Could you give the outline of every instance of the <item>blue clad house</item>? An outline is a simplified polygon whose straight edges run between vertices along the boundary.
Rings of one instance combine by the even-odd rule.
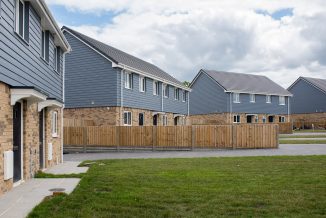
[[[292,93],[293,97],[291,100],[291,114],[317,113],[326,112],[326,79],[322,79],[303,77],[299,77],[287,90]]]
[[[192,91],[190,94],[190,113],[193,124],[219,124],[242,123],[265,123],[288,122],[290,110],[289,99],[291,95],[288,91],[264,76],[215,71],[202,69],[192,81],[190,87]]]
[[[67,27],[62,27],[64,34],[72,48],[72,52],[66,55],[65,61],[66,65],[65,78],[65,111],[64,115],[65,119],[77,119],[92,120],[97,126],[106,125],[126,126],[159,125],[183,125],[189,110],[189,94],[190,89],[186,87],[179,81],[156,66],[89,37]]]
[[[31,178],[39,170],[49,167],[62,161],[62,127],[61,129],[63,98],[63,67],[64,54],[69,51],[70,47],[64,36],[43,0],[26,1],[22,0],[0,0],[0,145],[0,195],[22,181]]]

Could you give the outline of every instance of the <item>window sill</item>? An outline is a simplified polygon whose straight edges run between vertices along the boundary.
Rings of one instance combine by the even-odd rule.
[[[271,104],[271,102],[266,102],[267,104]]]
[[[132,90],[132,88],[124,87],[124,88],[128,90]]]
[[[164,96],[164,98],[169,98],[166,96]]]
[[[281,106],[285,106],[285,104],[278,104]]]
[[[14,32],[18,39],[26,45],[29,46],[29,42],[24,39],[17,31],[14,31]]]
[[[232,103],[238,104],[242,103],[240,102],[234,102]]]
[[[49,62],[45,60],[41,55],[40,58],[45,64],[49,65]]]
[[[250,101],[250,103],[257,103],[254,101]]]

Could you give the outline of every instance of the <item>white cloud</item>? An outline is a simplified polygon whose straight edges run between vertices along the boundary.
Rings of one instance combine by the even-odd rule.
[[[63,5],[70,10],[75,10],[90,13],[118,12],[111,23],[103,27],[89,26],[71,27],[88,35],[155,64],[181,80],[191,80],[200,68],[204,68],[266,75],[285,87],[294,81],[298,76],[306,76],[326,78],[326,46],[325,42],[326,34],[326,6],[322,0],[308,1],[304,0],[274,1],[249,0],[245,1],[231,0],[187,0],[169,0],[163,1],[145,0],[141,1],[131,0],[108,1],[104,0],[85,1],[69,0],[47,0],[49,4]],[[272,13],[283,8],[293,8],[293,16],[284,17],[280,20],[275,20],[269,16],[255,13],[256,10],[264,10]]]

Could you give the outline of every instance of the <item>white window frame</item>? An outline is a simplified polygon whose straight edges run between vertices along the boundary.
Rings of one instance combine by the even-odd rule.
[[[255,103],[256,101],[255,94],[250,94],[250,103]]]
[[[187,97],[186,99],[187,95],[186,97],[187,94],[185,90],[183,90],[182,94],[183,92],[182,101],[182,102],[186,102],[186,101]]]
[[[285,96],[279,96],[279,105],[285,105]]]
[[[146,83],[146,80],[144,76],[139,76],[139,91],[141,92],[145,92],[146,88],[145,90]]]
[[[24,39],[25,33],[25,2],[22,0],[16,0],[16,15],[15,19],[16,17],[15,23],[16,21],[15,26],[15,31],[18,35]],[[20,21],[19,23],[20,19],[19,6],[20,1],[23,5],[23,23],[22,21],[23,28],[23,32],[21,36],[19,32],[20,25]]]
[[[153,81],[153,95],[157,95],[155,96],[159,95],[159,85],[158,81],[154,80]]]
[[[163,115],[162,118],[162,124],[163,126],[167,126],[168,124],[168,119],[167,115]]]
[[[52,128],[52,137],[58,137],[58,113],[57,111],[53,111],[52,114],[52,124],[51,122]]]
[[[270,95],[266,95],[266,103],[272,103],[272,96]]]
[[[124,76],[125,84],[126,85],[124,85],[126,89],[132,89],[132,73],[130,72],[125,72]]]
[[[234,93],[232,94],[233,96],[233,103],[240,103],[240,93]]]
[[[124,126],[132,126],[132,112],[130,111],[124,111],[123,116],[123,120]],[[127,114],[127,123],[125,119],[125,118],[125,114]]]
[[[46,54],[46,37],[45,30],[42,30],[41,37],[41,57],[44,61],[45,60]]]
[[[180,93],[178,88],[174,87],[174,100],[180,100]]]
[[[239,114],[235,115],[233,115],[233,123],[241,123],[241,118]]]
[[[262,122],[265,123],[266,123],[267,120],[265,116],[262,117]]]
[[[168,89],[168,85],[163,83],[163,94],[164,98],[168,98],[169,96]]]
[[[285,123],[286,121],[286,117],[284,116],[280,116],[280,123]]]
[[[56,47],[54,47],[54,69],[57,73],[58,72],[58,68],[57,70],[58,66],[58,48]]]

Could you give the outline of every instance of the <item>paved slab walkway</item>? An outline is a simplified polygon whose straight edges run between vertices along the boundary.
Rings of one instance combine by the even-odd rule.
[[[326,140],[326,138],[280,138],[280,140],[304,140],[315,141],[322,140]]]
[[[67,179],[33,179],[29,180],[14,188],[10,191],[4,195],[0,197],[0,217],[7,218],[22,218],[27,216],[30,211],[37,205],[42,202],[45,197],[52,195],[52,192],[48,190],[55,188],[63,188],[67,194],[71,193],[77,185],[81,179],[73,178]]]
[[[300,155],[326,155],[326,144],[302,144],[288,145],[282,144],[284,145],[280,145],[279,149],[258,149],[236,150],[207,150],[185,151],[162,151],[158,152],[146,151],[130,151],[118,152],[96,153],[90,153],[68,154],[64,155],[64,161],[79,161],[90,160],[113,159],[133,159],[156,158],[181,158],[204,157],[229,157],[252,156],[267,156]]]
[[[78,161],[64,161],[64,163],[59,165],[54,166],[46,170],[45,169],[45,173],[54,174],[56,175],[61,174],[76,174],[83,173],[87,172],[88,168],[89,167],[78,167],[78,165],[82,162]]]

